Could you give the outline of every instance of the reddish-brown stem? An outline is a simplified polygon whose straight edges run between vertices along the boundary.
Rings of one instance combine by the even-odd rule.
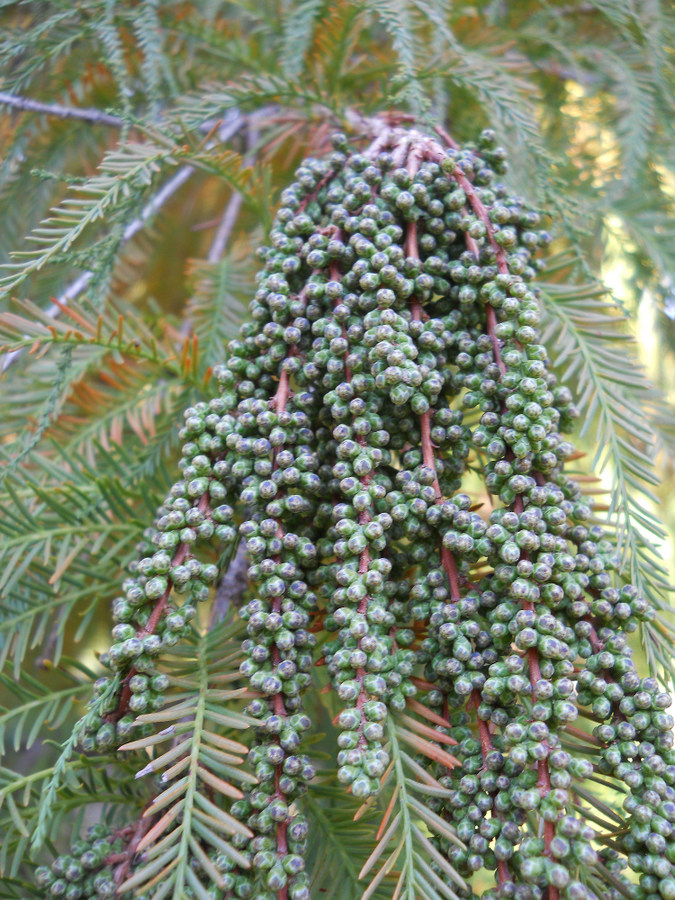
[[[137,632],[137,636],[141,638],[154,632],[167,607],[172,588],[170,585],[163,595],[158,600],[145,627]],[[178,547],[177,551],[172,560],[171,567],[180,565],[190,553],[190,545],[186,543],[181,543]],[[209,507],[209,495],[207,490],[200,498],[197,507],[201,512],[205,512]]]
[[[474,213],[484,225],[488,241],[495,255],[499,272],[504,275],[509,273],[505,250],[496,242],[489,216],[472,183],[461,170],[456,170],[453,174],[454,179],[464,192]],[[486,307],[487,332],[492,343],[494,359],[503,376],[507,368],[502,360],[500,343],[496,333],[497,319],[495,309],[488,303]],[[533,691],[541,679],[541,671],[539,657],[535,648],[530,648],[527,653],[530,682]],[[543,796],[548,795],[551,789],[550,773],[547,758],[538,762],[538,775],[537,784]],[[544,830],[545,855],[550,856],[550,845],[555,833],[554,823],[545,821]],[[523,510],[523,501],[521,495],[517,495],[513,504],[513,510],[519,515]],[[557,888],[549,885],[548,900],[558,900],[559,894]],[[535,607],[532,601],[521,601],[522,609],[533,611]],[[476,255],[476,244],[467,237],[467,247]],[[529,558],[526,552],[523,557]]]
[[[461,170],[457,169],[452,176],[465,193],[474,212],[481,221],[485,227],[488,241],[495,254],[499,271],[502,274],[509,274],[507,259],[505,250],[495,240],[493,227],[486,209],[477,193],[473,184]]]
[[[478,722],[479,736],[481,747],[481,752],[484,762],[488,753],[494,749],[488,724],[483,720],[478,717]],[[472,703],[477,712],[480,704],[480,693],[478,689],[473,689],[469,703]]]
[[[598,636],[595,627],[588,617],[584,619],[590,626],[589,642],[590,642],[593,653],[597,654],[603,651],[605,646]]]
[[[423,461],[434,473],[434,486],[437,502],[442,502],[442,494],[437,474],[434,446],[431,437],[431,420],[430,411],[420,414],[420,427]],[[458,568],[454,556],[442,543],[440,549],[441,560],[449,582],[451,599],[455,604],[461,598]],[[484,763],[488,755],[494,748],[487,722],[477,716],[481,753]],[[417,241],[417,225],[412,222],[408,224],[406,239],[406,252],[409,257],[419,260],[419,251]],[[498,881],[500,885],[510,880],[509,870],[506,861],[500,860],[498,864]],[[420,321],[423,315],[420,301],[413,297],[410,304],[413,321]],[[477,712],[480,704],[480,693],[477,688],[472,691],[471,698]]]
[[[305,210],[309,203],[316,199],[319,191],[333,178],[335,174],[333,171],[329,171],[317,184],[315,188],[301,201],[298,207],[298,213]]]
[[[407,226],[405,246],[405,252],[408,257],[418,259],[417,238],[417,226],[416,222],[409,222]],[[411,308],[413,312],[413,318],[419,320],[421,317],[421,306],[415,298],[411,298]]]
[[[157,602],[154,607],[146,625],[137,631],[137,637],[140,638],[154,633],[167,607],[173,585],[171,584]],[[189,554],[190,548],[189,544],[185,543],[181,543],[171,562],[172,567],[181,565]],[[202,508],[202,500],[206,499],[205,506],[208,506],[208,494],[204,494],[200,500],[199,507]]]
[[[290,394],[290,379],[287,371],[283,368],[279,377],[279,381],[272,404],[277,416],[285,411]],[[281,822],[277,824],[276,832],[277,854],[280,859],[288,853],[287,822]],[[281,692],[274,695],[272,706],[274,714],[282,718],[286,718],[287,714]],[[280,788],[280,781],[283,763],[275,766],[275,797],[286,802],[286,796]],[[277,644],[272,643],[272,661],[276,669],[281,661],[281,654]],[[282,596],[274,597],[272,605],[272,612],[277,614],[281,612]],[[288,900],[288,890],[285,886],[277,892],[277,900]],[[277,531],[277,537],[283,537],[283,528],[280,519],[276,517]],[[273,470],[277,469],[277,450],[273,455]],[[277,564],[281,561],[280,555],[273,558]],[[327,177],[317,186],[316,192],[328,178]],[[291,355],[295,354],[297,348],[291,347]],[[275,740],[279,745],[280,737],[276,735]]]
[[[506,374],[506,366],[501,357],[501,349],[499,339],[496,334],[496,326],[497,322],[495,309],[489,303],[486,308],[486,314],[488,333],[491,340],[495,361],[502,375]]]
[[[104,861],[108,865],[118,864],[113,873],[113,879],[117,885],[121,884],[127,876],[131,867],[137,848],[145,834],[148,832],[154,821],[152,816],[147,817],[141,816],[133,830],[131,838],[125,850],[118,854],[112,854]]]
[[[289,377],[286,370],[282,370],[274,400],[274,409],[278,415],[285,411],[290,392]],[[279,822],[276,831],[277,855],[281,858],[288,853],[287,831],[287,822]],[[273,704],[274,714],[282,718],[287,717],[285,706],[281,692],[274,695]],[[282,764],[275,766],[275,797],[286,801],[285,795],[280,788],[280,781],[282,769]],[[275,669],[281,661],[281,655],[277,644],[272,643],[272,659]],[[272,611],[278,614],[281,609],[282,598],[280,596],[273,598]],[[288,896],[287,886],[283,886],[277,893],[278,900],[287,900]],[[283,536],[283,531],[281,522],[277,518],[277,536]],[[274,456],[273,469],[277,469],[276,452]],[[280,739],[277,735],[275,740],[279,745]],[[280,562],[280,557],[276,556],[275,562]]]
[[[435,455],[430,433],[430,412],[428,411],[420,415],[421,440],[424,465],[432,469],[434,473],[434,486],[437,502],[442,501],[442,495],[436,472]],[[441,560],[449,581],[451,597],[455,603],[460,597],[459,573],[454,558],[447,548],[441,545]],[[420,307],[418,301],[413,301],[413,319],[419,320]]]
[[[368,699],[368,695],[363,686],[364,679],[366,674],[365,668],[361,667],[356,670],[356,680],[359,685],[359,693],[355,703],[356,707],[360,712]],[[363,575],[368,572],[371,559],[368,547],[366,547],[359,556],[359,574]],[[358,728],[358,747],[363,750],[367,743],[363,734],[364,722],[362,713]],[[339,281],[341,276],[337,262],[332,262],[330,269],[330,276],[332,281]],[[370,597],[367,593],[358,605],[358,612],[361,616],[366,614]],[[364,525],[371,521],[371,516],[368,511],[364,511],[359,514],[359,524]],[[345,352],[345,378],[347,382],[351,382],[351,372],[346,363],[349,350]],[[370,475],[365,475],[359,479],[365,489],[371,481]],[[366,447],[366,442],[362,435],[357,435],[357,441],[361,447]],[[336,239],[340,240],[344,237],[339,229],[335,234]],[[343,323],[342,329],[343,337],[346,337],[346,329]],[[361,650],[361,638],[357,643],[357,648]]]
[[[145,626],[137,630],[136,637],[140,639],[154,633],[160,621],[166,610],[173,587],[170,574],[168,578],[170,583],[166,590],[157,601]],[[132,666],[122,682],[122,689],[117,707],[113,712],[109,713],[104,717],[106,722],[115,722],[127,712],[129,701],[131,697],[131,690],[129,686],[129,681],[137,672],[136,666]],[[190,545],[186,543],[180,543],[171,562],[172,567],[181,565],[190,553]],[[204,513],[209,507],[208,488],[200,498],[197,508]]]
[[[430,431],[430,412],[428,411],[420,415],[420,423],[422,450],[424,464],[432,469],[434,473],[434,486],[437,503],[443,499],[436,471],[435,454]],[[450,584],[450,596],[454,603],[460,599],[460,589],[458,569],[453,554],[446,548],[441,545],[441,559]],[[415,223],[409,223],[406,239],[406,252],[411,258],[419,259],[419,254],[416,235],[417,231]],[[413,321],[420,321],[422,317],[422,306],[416,298],[412,298],[410,304]]]
[[[290,391],[289,379],[287,371],[283,370],[280,375],[279,382],[274,399],[274,407],[277,414],[285,411]]]
[[[454,140],[449,133],[439,126],[435,126],[434,130],[445,143],[452,149],[458,149],[458,144]]]

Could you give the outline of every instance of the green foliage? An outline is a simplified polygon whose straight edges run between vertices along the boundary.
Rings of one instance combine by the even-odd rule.
[[[374,896],[377,888],[392,871],[396,871],[394,892],[406,900],[457,900],[456,887],[469,891],[465,880],[438,850],[435,844],[441,838],[462,847],[454,828],[421,801],[419,795],[443,796],[447,791],[442,785],[429,778],[423,767],[410,755],[410,749],[424,757],[452,766],[456,761],[437,743],[431,743],[416,733],[417,722],[405,716],[407,728],[394,721],[388,722],[390,747],[393,763],[390,775],[383,783],[383,788],[394,785],[385,817],[378,831],[379,841],[361,870],[360,876],[367,886],[363,897]],[[436,871],[432,868],[433,863],[440,868]]]
[[[590,468],[599,473],[610,467],[611,483],[608,516],[614,527],[616,544],[631,580],[659,612],[656,622],[647,626],[643,634],[643,644],[651,670],[657,669],[659,664],[670,671],[671,649],[667,639],[670,605],[668,572],[654,543],[666,537],[656,513],[650,511],[648,503],[658,506],[659,501],[650,488],[660,483],[654,469],[654,456],[660,445],[671,453],[672,433],[659,427],[659,419],[669,421],[669,411],[658,392],[648,380],[632,350],[630,338],[622,328],[626,316],[602,285],[595,282],[588,284],[543,283],[541,293],[545,315],[544,338],[553,349],[554,362],[564,382],[576,384],[584,420],[580,435],[592,429],[593,445],[596,449]],[[551,260],[549,271],[554,277],[568,271],[573,259]],[[619,370],[616,366],[617,346],[622,346],[631,366]]]
[[[328,770],[317,782],[303,800],[303,811],[313,825],[309,838],[307,861],[311,874],[311,896],[320,896],[326,900],[349,900],[363,892],[363,886],[359,880],[360,868],[367,859],[379,818],[375,809],[359,810],[359,803],[336,784],[335,770]],[[385,885],[374,896],[379,900],[391,895]],[[331,854],[326,853],[326,847],[331,847]],[[364,813],[356,819],[356,813]]]
[[[157,774],[164,789],[151,800],[144,814],[151,825],[138,849],[144,849],[147,865],[137,868],[119,889],[142,890],[148,881],[159,881],[165,889],[180,897],[188,887],[198,891],[195,886],[194,861],[206,862],[207,883],[213,881],[221,887],[224,881],[204,852],[218,851],[240,867],[249,868],[249,862],[228,840],[233,833],[251,837],[251,831],[220,807],[221,802],[244,797],[238,785],[255,783],[255,778],[248,772],[238,769],[248,748],[232,738],[238,730],[247,728],[251,721],[232,707],[243,693],[241,688],[228,689],[228,684],[238,678],[240,643],[233,640],[242,629],[220,625],[177,649],[176,657],[165,662],[173,691],[167,694],[167,705],[159,711],[140,715],[136,720],[137,727],[150,733],[121,747],[120,752],[144,750],[154,755],[136,775],[137,779]]]
[[[0,678],[4,687],[12,692],[18,702],[0,712],[0,748],[4,757],[7,748],[6,741],[11,738],[11,749],[18,753],[22,747],[29,751],[45,728],[56,729],[69,718],[73,703],[80,697],[86,697],[90,691],[91,679],[91,672],[75,664],[77,674],[61,667],[58,674],[64,676],[65,687],[55,689],[48,687],[32,676],[24,671],[18,679],[13,679],[0,672]],[[66,664],[73,662],[64,660]]]
[[[222,360],[222,347],[235,336],[238,324],[243,317],[245,308],[239,298],[245,296],[252,284],[250,260],[240,249],[229,253],[217,262],[195,261],[189,270],[191,295],[188,305],[188,313],[196,337],[199,352],[198,371],[203,374]]]
[[[673,349],[674,69],[675,16],[668,3],[607,0],[585,3],[447,3],[442,0],[199,2],[84,0],[78,3],[3,3],[0,33],[0,354],[0,669],[0,897],[35,897],[35,865],[69,851],[67,838],[94,817],[119,830],[138,820],[153,824],[143,835],[144,863],[117,880],[148,897],[228,897],[249,879],[243,839],[251,833],[241,810],[228,811],[255,776],[240,755],[259,739],[243,711],[237,657],[243,626],[236,609],[204,631],[203,620],[161,662],[172,681],[161,709],[140,714],[124,749],[117,755],[79,748],[82,728],[60,747],[82,715],[98,726],[99,711],[85,706],[122,574],[137,557],[149,523],[174,480],[182,411],[214,395],[213,369],[223,362],[256,290],[255,248],[266,240],[280,196],[302,156],[322,154],[336,126],[361,139],[381,114],[411,116],[422,130],[449,123],[454,139],[472,142],[482,127],[493,127],[512,157],[506,184],[549,214],[555,252],[538,282],[544,336],[556,373],[578,398],[581,479],[603,472],[610,493],[598,516],[620,552],[619,582],[631,581],[657,612],[639,628],[648,671],[673,680],[673,630],[657,490],[675,455],[667,369],[659,392],[638,364],[632,317],[645,297],[656,304],[663,353]],[[336,771],[328,761],[297,805],[309,824],[310,897],[453,900],[465,885],[447,847],[463,845],[450,824],[431,809],[448,787],[434,766],[448,764],[445,726],[410,708],[388,719],[386,743],[392,761],[377,796],[363,805],[336,784]],[[576,780],[575,814],[597,827],[606,849],[632,824],[621,790],[596,777]],[[585,885],[602,898],[627,892],[604,856],[593,868],[580,864]],[[609,261],[622,266],[626,290],[622,305],[601,283]],[[595,739],[582,731],[564,739],[573,756],[599,758]],[[221,559],[211,550],[219,581],[234,555],[232,547]],[[306,705],[326,709],[327,696],[310,687]],[[156,778],[170,771],[160,810]],[[25,98],[45,105],[43,111],[20,106]],[[331,760],[335,733],[331,726],[326,743]]]

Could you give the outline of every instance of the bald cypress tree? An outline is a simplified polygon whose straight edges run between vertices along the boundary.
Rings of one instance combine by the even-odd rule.
[[[0,317],[2,408],[0,431],[0,897],[393,900],[673,900],[675,896],[675,755],[670,714],[673,634],[662,525],[652,492],[673,452],[672,411],[639,364],[630,319],[646,295],[656,307],[660,353],[670,354],[673,263],[673,15],[665,3],[447,4],[440,2],[168,3],[84,2],[6,4],[1,42]],[[622,268],[625,290],[618,300],[600,278],[610,261]]]

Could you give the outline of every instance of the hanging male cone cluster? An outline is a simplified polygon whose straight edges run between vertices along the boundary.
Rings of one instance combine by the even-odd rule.
[[[461,149],[439,128],[437,137],[398,127],[382,129],[374,145],[355,153],[339,134],[329,157],[305,160],[281,200],[247,322],[215,374],[221,392],[186,412],[181,479],[170,491],[114,610],[113,645],[103,658],[114,673],[97,685],[98,697],[80,730],[82,748],[112,751],[135,734],[134,717],[163,704],[162,654],[188,632],[197,601],[207,600],[219,570],[199,559],[203,548],[246,540],[251,598],[241,613],[247,624],[242,670],[255,694],[246,711],[255,721],[248,761],[258,781],[228,811],[246,827],[226,839],[235,856],[206,842],[194,876],[205,892],[215,867],[223,884],[207,897],[310,900],[304,854],[310,824],[298,810],[316,772],[305,742],[312,725],[302,705],[315,661],[325,665],[338,702],[337,777],[356,798],[368,799],[387,781],[392,755],[386,720],[410,707],[423,713],[438,754],[415,757],[419,770],[446,790],[425,795],[426,809],[450,825],[456,840],[434,837],[427,887],[416,885],[417,897],[498,900],[675,900],[675,757],[668,695],[636,671],[625,636],[652,615],[646,602],[616,575],[617,557],[578,484],[563,471],[575,448],[561,436],[577,416],[569,390],[556,382],[540,339],[535,254],[551,242],[539,216],[498,180],[507,165],[491,131]],[[107,897],[116,872],[104,855],[85,852],[37,872],[46,897]],[[599,783],[623,804],[626,826],[611,834],[604,818],[593,829],[578,804]],[[493,504],[476,510],[467,490],[479,477]],[[494,874],[494,885],[473,893],[472,876],[485,868]],[[393,868],[396,898],[405,883]],[[184,896],[203,896],[193,884]]]

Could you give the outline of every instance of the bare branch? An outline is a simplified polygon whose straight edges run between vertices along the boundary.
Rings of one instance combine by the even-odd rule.
[[[92,108],[84,109],[39,101],[17,95],[4,92],[0,92],[0,106],[4,105],[15,109],[64,118],[83,120],[93,124],[102,124],[112,127],[120,128],[127,123],[120,117]],[[236,107],[229,110],[221,120],[208,120],[202,123],[199,128],[200,132],[209,134],[217,125],[216,136],[222,142],[226,141],[241,128],[244,117]]]
[[[123,233],[122,241],[126,242],[136,235],[142,228],[145,224],[178,189],[186,182],[194,170],[192,166],[188,165],[180,168],[176,174],[171,178],[149,202],[143,209],[138,217],[128,225]]]
[[[194,171],[192,166],[187,165],[180,168],[164,185],[142,210],[138,217],[128,224],[123,233],[120,243],[124,244],[133,238],[177,190],[187,181]],[[45,313],[51,318],[56,318],[60,312],[60,305],[66,305],[82,293],[94,276],[93,271],[85,271],[67,287],[58,299],[58,304],[50,304]],[[238,110],[234,109],[224,118],[218,130],[218,139],[224,142],[233,137],[243,126],[245,119]],[[5,354],[0,370],[6,371],[21,354],[23,347]]]
[[[232,195],[220,223],[207,257],[209,263],[216,263],[222,256],[236,222],[244,197],[236,190]],[[244,160],[244,165],[250,165],[254,162],[255,156],[252,150],[258,140],[258,132],[249,121],[247,140],[248,152]]]
[[[122,236],[122,243],[127,242],[140,231],[145,224],[178,189],[185,183],[194,171],[192,166],[184,166],[168,181],[143,209],[138,217],[127,226]],[[58,299],[58,304],[67,305],[81,294],[94,276],[93,272],[88,270],[84,272],[67,287]],[[2,364],[2,372],[6,371],[21,354],[23,347],[5,354]],[[50,318],[56,318],[60,312],[60,306],[53,303],[45,311]]]
[[[61,118],[79,119],[94,124],[99,124],[119,128],[124,125],[124,121],[119,117],[94,109],[82,109],[64,106],[59,104],[42,102],[0,91],[0,104],[23,111],[27,111],[54,116]]]
[[[239,212],[242,206],[243,198],[239,192],[235,191],[230,198],[224,213],[220,221],[215,237],[207,255],[207,261],[210,263],[215,263],[219,261],[222,256],[238,217]]]
[[[219,224],[206,258],[209,263],[214,264],[220,260],[229,241],[237,220],[243,201],[243,195],[237,191],[233,191]],[[247,142],[248,152],[244,160],[244,165],[250,165],[254,162],[255,156],[252,150],[258,140],[258,132],[249,119]],[[191,333],[192,323],[187,316],[181,325],[181,335],[185,337]]]

